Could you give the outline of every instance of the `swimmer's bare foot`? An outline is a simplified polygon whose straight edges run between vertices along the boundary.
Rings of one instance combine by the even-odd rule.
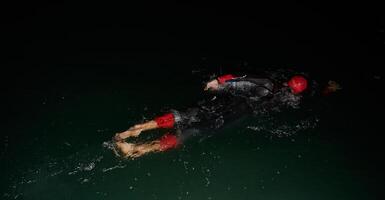
[[[149,143],[140,144],[136,144],[124,142],[117,142],[116,141],[115,146],[119,151],[119,155],[126,158],[131,158],[133,159],[141,156],[148,153],[152,152],[161,151],[159,141],[153,141]]]
[[[127,157],[127,156],[132,154],[134,152],[135,148],[135,144],[131,143],[124,142],[120,141],[119,141],[115,143],[115,147],[118,149],[120,154],[124,156],[122,157]]]
[[[142,131],[142,129],[135,129],[131,128],[126,131],[119,133],[118,133],[114,136],[114,140],[117,141],[123,141],[125,139],[129,137],[135,137],[139,136]]]
[[[113,136],[115,137],[112,137],[112,140],[115,142],[123,142],[124,140],[124,139],[120,137],[119,133],[117,133]]]
[[[117,141],[121,141],[129,137],[135,137],[139,136],[142,131],[144,131],[158,128],[158,123],[153,120],[140,124],[135,125],[130,128],[124,132],[118,133],[114,136],[114,140]]]

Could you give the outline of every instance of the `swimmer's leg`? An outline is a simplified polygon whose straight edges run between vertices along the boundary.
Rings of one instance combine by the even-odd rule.
[[[126,157],[126,155],[128,155],[133,151],[134,147],[135,144],[129,143],[122,141],[117,141],[114,146],[115,148],[113,149],[115,154],[117,155],[115,156],[119,156]]]
[[[131,127],[127,130],[123,132],[119,133],[118,133],[114,136],[114,140],[117,141],[121,141],[129,137],[135,137],[139,136],[142,131],[154,129],[158,128],[158,127],[157,123],[153,120],[140,124],[135,125]]]
[[[123,132],[119,133],[116,134],[114,138],[115,141],[120,141],[125,139],[129,137],[136,137],[140,135],[142,131],[143,131],[160,128],[170,128],[174,127],[175,122],[175,118],[173,113],[167,113],[167,114],[157,117],[153,120],[140,124],[135,125]]]
[[[115,146],[118,151],[117,150],[118,155],[119,155],[125,158],[134,158],[139,157],[145,154],[152,152],[160,151],[160,148],[159,141],[153,141],[148,143],[140,144],[136,144],[119,141],[115,143]]]
[[[138,144],[128,143],[126,142],[118,141],[114,144],[117,150],[116,154],[126,158],[136,158],[151,152],[159,152],[174,148],[179,144],[176,136],[170,134],[166,134],[159,140],[155,140],[148,143]]]

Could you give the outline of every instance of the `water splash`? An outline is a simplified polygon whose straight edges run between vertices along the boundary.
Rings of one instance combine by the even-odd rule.
[[[280,123],[275,121],[271,122],[259,122],[258,125],[252,125],[245,127],[248,129],[253,131],[257,133],[269,133],[266,135],[270,137],[272,136],[281,138],[282,137],[289,137],[294,135],[301,131],[314,128],[316,127],[319,121],[318,117],[311,117],[313,118],[304,119],[294,123],[286,122],[282,122]]]

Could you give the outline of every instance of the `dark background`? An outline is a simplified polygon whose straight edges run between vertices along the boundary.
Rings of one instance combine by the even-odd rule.
[[[13,3],[2,5],[1,10],[2,49],[1,74],[3,139],[17,147],[18,141],[22,140],[23,134],[11,133],[14,127],[23,126],[23,120],[34,117],[37,109],[33,107],[34,96],[52,95],[56,90],[62,93],[73,91],[81,94],[98,87],[112,87],[124,84],[138,84],[140,80],[148,84],[162,84],[162,80],[191,81],[201,84],[200,80],[191,78],[191,70],[203,70],[206,76],[213,73],[219,74],[245,67],[283,67],[311,73],[313,77],[322,83],[330,79],[339,81],[343,86],[342,98],[335,100],[334,106],[337,110],[330,123],[342,123],[351,126],[351,131],[332,136],[340,141],[346,141],[346,148],[354,151],[346,151],[346,156],[354,160],[357,167],[374,177],[380,188],[383,178],[383,99],[382,95],[385,37],[384,28],[384,16],[380,5],[375,3],[321,3],[279,2],[261,3],[240,2],[233,4],[220,2],[212,3],[201,3],[109,4],[93,3],[85,4],[73,3]],[[12,154],[2,157],[12,159]]]
[[[183,73],[191,66],[195,67],[202,63],[202,59],[209,59],[205,68],[210,72],[218,72],[218,68],[233,68],[245,62],[256,67],[265,66],[272,67],[297,68],[320,76],[315,78],[335,79],[335,77],[344,77],[353,83],[368,88],[378,84],[370,82],[375,77],[382,77],[381,69],[384,65],[384,17],[378,3],[310,3],[290,2],[282,3],[274,2],[254,3],[243,1],[235,3],[212,2],[182,3],[129,3],[125,4],[103,3],[82,4],[78,3],[14,3],[2,5],[2,38],[3,60],[2,87],[12,90],[17,87],[31,86],[46,82],[53,83],[60,82],[60,77],[83,77],[75,69],[86,70],[90,78],[110,80],[108,75],[104,77],[99,76],[97,68],[104,74],[119,72],[122,80],[126,71],[134,71],[145,76],[160,76],[170,74],[170,77]],[[154,66],[138,67],[129,69],[129,64],[146,64]],[[175,66],[179,58],[191,65]],[[176,69],[171,73],[165,73],[168,69]],[[96,69],[89,73],[89,67]],[[153,65],[154,60],[159,61]]]
[[[292,52],[282,63],[309,64],[305,68],[332,70],[346,73],[345,69],[356,72],[361,71],[356,66],[365,66],[367,71],[377,72],[383,58],[384,20],[379,4],[371,3],[337,3],[310,4],[294,2],[280,3],[276,2],[251,4],[250,2],[228,3],[201,3],[125,4],[81,4],[71,3],[53,4],[33,3],[2,5],[2,22],[3,42],[2,46],[5,51],[3,64],[18,64],[22,62],[32,65],[99,64],[123,64],[120,58],[134,57],[142,52],[178,54],[195,58],[197,52],[203,56],[215,56],[228,59],[254,61],[281,64],[271,55]],[[316,67],[314,59],[309,59],[309,55],[320,58]],[[99,55],[108,51],[109,55]],[[92,59],[99,56],[98,60]]]

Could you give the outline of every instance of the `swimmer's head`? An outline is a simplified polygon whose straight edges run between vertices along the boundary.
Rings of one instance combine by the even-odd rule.
[[[298,94],[306,90],[308,84],[306,79],[302,76],[298,75],[294,76],[287,82],[287,84],[291,90],[292,93],[294,94]]]

